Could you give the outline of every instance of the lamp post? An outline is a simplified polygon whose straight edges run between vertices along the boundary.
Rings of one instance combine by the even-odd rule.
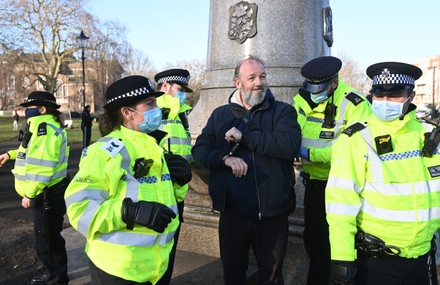
[[[436,65],[433,65],[432,70],[433,70],[433,74],[432,89],[432,104],[434,109],[436,109],[435,106],[435,77]]]
[[[82,51],[82,57],[81,55],[82,63],[82,85],[83,83],[82,95],[83,109],[86,105],[85,94],[85,49],[87,41],[90,38],[84,34],[83,30],[81,30],[81,32],[79,36],[78,35],[77,40],[79,40],[80,47]]]

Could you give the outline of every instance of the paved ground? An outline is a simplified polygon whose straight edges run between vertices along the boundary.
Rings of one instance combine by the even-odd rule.
[[[13,162],[11,161],[0,169],[0,245],[0,285],[10,284],[14,285],[29,284],[30,277],[41,273],[41,267],[35,255],[31,212],[21,207],[21,199],[14,190],[13,177],[10,171],[13,167]],[[182,251],[177,251],[175,266],[171,285],[204,284],[211,285],[222,284],[222,268],[219,258]],[[88,262],[84,250],[85,239],[77,231],[70,227],[66,219],[65,228],[62,233],[66,240],[66,246],[68,254],[70,285],[84,285],[91,284],[88,269]],[[73,177],[77,170],[81,148],[78,144],[72,146],[68,172]],[[0,153],[18,147],[19,143],[16,139],[6,142],[0,143]]]

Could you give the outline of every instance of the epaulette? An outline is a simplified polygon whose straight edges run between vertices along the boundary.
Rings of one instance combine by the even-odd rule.
[[[363,99],[359,94],[354,93],[356,92],[351,92],[347,95],[346,96],[347,100],[348,100],[354,104],[356,106],[360,103],[364,101],[364,97]]]
[[[345,129],[342,133],[343,133],[349,136],[350,137],[355,133],[367,127],[363,124],[359,122],[358,122],[354,124]]]
[[[43,122],[38,125],[37,134],[37,136],[47,135],[47,130],[46,126],[47,126],[46,122]]]
[[[121,151],[124,146],[124,144],[122,141],[115,138],[113,138],[109,140],[102,145],[101,148],[107,152],[113,157],[114,157]]]

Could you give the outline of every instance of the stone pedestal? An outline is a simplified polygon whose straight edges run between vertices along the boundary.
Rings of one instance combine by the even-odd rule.
[[[325,23],[322,9],[329,6],[329,0],[276,0],[272,1],[258,0],[248,2],[228,0],[211,0],[209,39],[205,76],[202,86],[200,100],[189,116],[190,129],[193,135],[197,136],[206,123],[207,119],[214,108],[227,103],[227,99],[234,89],[233,82],[233,75],[236,64],[247,55],[251,54],[260,57],[265,63],[269,86],[277,99],[292,104],[292,98],[297,92],[303,81],[300,71],[303,64],[312,58],[330,54],[330,49],[325,39],[330,36],[330,32],[324,32],[331,24]],[[256,33],[253,37],[247,38],[241,43],[229,37],[234,30],[233,21],[247,21],[247,25],[252,21],[251,29],[256,28]],[[246,16],[241,15],[246,12]],[[246,33],[245,29],[241,32]]]

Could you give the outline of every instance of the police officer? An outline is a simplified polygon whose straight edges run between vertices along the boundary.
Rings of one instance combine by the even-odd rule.
[[[440,228],[440,214],[438,210],[440,206],[440,176],[438,171],[440,163],[438,129],[429,128],[421,124],[416,117],[416,106],[411,103],[415,95],[414,91],[415,81],[422,75],[422,71],[416,66],[398,62],[381,62],[367,67],[367,74],[372,80],[372,114],[363,121],[354,124],[347,128],[333,147],[332,166],[326,190],[326,209],[330,235],[332,267],[332,284],[373,284],[437,284],[437,274],[432,274],[435,263],[431,255],[433,234]]]
[[[26,131],[21,144],[17,150],[12,150],[0,156],[0,167],[9,159],[15,160],[15,166],[12,172],[15,177],[15,187],[18,194],[22,197],[22,207],[32,209],[36,244],[37,257],[43,265],[45,270],[43,275],[34,277],[30,284],[68,284],[67,263],[67,256],[65,246],[65,241],[61,234],[63,219],[66,209],[64,198],[64,191],[67,186],[67,168],[70,149],[63,121],[59,110],[60,106],[56,102],[54,95],[43,91],[34,91],[28,95],[27,99],[21,106],[26,107],[25,112],[27,123]]]
[[[93,120],[90,113],[90,105],[86,105],[81,115],[81,127],[83,135],[83,148],[87,147],[90,143],[91,139],[91,135],[92,123]]]
[[[301,69],[301,73],[305,78],[304,85],[293,99],[295,108],[298,114],[298,121],[302,130],[302,143],[300,151],[300,155],[304,172],[302,174],[305,186],[304,209],[305,228],[303,236],[305,248],[309,258],[309,270],[307,284],[328,284],[328,279],[330,264],[330,248],[328,236],[328,225],[326,220],[324,199],[325,195],[325,187],[327,182],[332,154],[332,146],[342,131],[354,121],[366,116],[372,111],[370,105],[364,96],[354,91],[354,89],[338,79],[338,73],[342,65],[340,59],[330,56],[325,56],[313,59],[305,64]]]
[[[161,128],[163,131],[167,132],[167,136],[160,142],[160,145],[175,154],[181,155],[190,162],[192,161],[191,150],[191,136],[189,132],[189,128],[187,114],[192,108],[186,104],[187,94],[193,92],[188,86],[190,75],[189,71],[182,69],[170,69],[161,72],[155,75],[155,80],[158,84],[157,89],[165,93],[157,98],[157,105],[162,109],[163,117]],[[180,224],[174,236],[174,243],[167,271],[158,284],[169,284],[171,280],[173,269],[178,239],[180,231]],[[188,190],[188,184],[182,185],[174,185],[175,194],[178,204],[180,222],[183,222],[184,199]]]
[[[184,184],[188,182],[175,172],[175,167],[181,170],[182,162],[189,170],[189,165],[186,160],[174,154],[170,158],[158,144],[164,136],[164,132],[157,130],[162,121],[162,111],[156,104],[156,97],[162,92],[155,92],[152,84],[148,78],[135,75],[123,78],[110,85],[106,92],[105,113],[99,118],[99,127],[103,137],[83,150],[78,172],[66,191],[67,212],[71,225],[86,237],[86,253],[90,261],[89,266],[93,284],[156,284],[166,270],[175,232],[179,223],[177,206],[172,183]]]

